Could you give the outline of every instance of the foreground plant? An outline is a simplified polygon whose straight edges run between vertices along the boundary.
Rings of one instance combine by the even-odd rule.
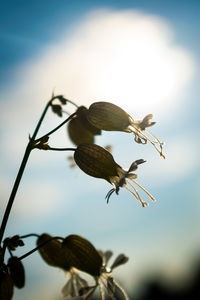
[[[98,287],[99,288],[101,299],[105,300],[105,292],[112,299],[128,299],[125,292],[113,278],[112,273],[113,269],[118,266],[127,262],[128,258],[123,254],[118,256],[110,268],[107,265],[112,253],[111,251],[104,252],[99,251],[86,239],[78,235],[70,235],[65,238],[61,237],[53,237],[48,234],[39,235],[35,233],[24,235],[16,234],[11,237],[3,238],[14,200],[27,162],[32,150],[37,149],[48,151],[70,151],[74,152],[74,160],[81,170],[91,176],[104,179],[114,186],[108,193],[106,197],[108,203],[110,197],[114,192],[119,193],[120,187],[127,189],[143,206],[147,206],[146,202],[142,200],[135,186],[139,187],[142,191],[146,193],[151,200],[155,201],[154,197],[136,181],[137,176],[134,172],[138,169],[138,165],[142,164],[146,161],[142,159],[134,161],[127,171],[116,163],[111,153],[104,148],[94,144],[96,135],[101,135],[102,130],[114,131],[115,130],[134,133],[136,142],[145,144],[149,140],[157,150],[163,158],[162,143],[151,133],[146,128],[155,124],[151,120],[153,115],[148,115],[141,121],[133,120],[127,113],[117,106],[111,103],[105,102],[97,102],[91,105],[89,109],[83,106],[78,106],[72,101],[60,95],[53,95],[47,104],[40,118],[33,134],[29,139],[22,162],[20,167],[4,213],[0,229],[0,299],[7,300],[12,299],[15,286],[18,290],[25,286],[25,271],[22,260],[36,251],[38,251],[45,262],[51,266],[63,269],[68,275],[69,279],[62,291],[64,296],[79,299],[91,299]],[[75,106],[75,112],[68,116],[64,121],[41,137],[37,137],[41,125],[49,108],[60,118],[66,113],[62,107],[69,104]],[[77,148],[57,148],[49,146],[49,140],[52,134],[68,123],[67,129],[70,138]],[[33,236],[37,237],[36,247],[28,252],[21,256],[13,255],[13,251],[24,246],[24,239],[28,238]],[[94,283],[92,286],[83,278],[78,274],[83,271],[93,277]],[[154,138],[154,142],[144,134],[144,131],[148,132]],[[127,183],[133,189],[131,190],[127,187]],[[156,145],[158,143],[160,150]]]
[[[112,155],[105,149],[97,145],[84,143],[78,146],[74,153],[74,159],[78,166],[86,173],[91,176],[104,179],[110,183],[115,187],[110,190],[106,196],[107,202],[114,191],[118,195],[120,187],[123,187],[129,191],[143,206],[149,205],[141,199],[137,191],[137,190],[131,182],[132,182],[139,187],[149,196],[152,201],[155,201],[155,199],[147,190],[134,180],[138,176],[132,172],[137,170],[139,164],[146,162],[143,159],[137,160],[133,162],[127,171],[121,168],[115,161]],[[132,191],[126,186],[127,182],[133,190]]]

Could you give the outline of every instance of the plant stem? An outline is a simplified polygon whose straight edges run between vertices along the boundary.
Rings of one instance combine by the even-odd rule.
[[[19,170],[13,187],[8,203],[5,211],[1,225],[0,232],[0,244],[1,244],[4,233],[9,216],[14,200],[20,183],[25,167],[31,151],[32,149],[30,142],[29,142],[25,151],[25,153]]]
[[[72,114],[66,119],[56,127],[52,130],[43,136],[35,140],[36,143],[41,142],[39,141],[50,135],[56,131],[60,128],[66,123],[73,118],[76,114],[76,112]]]
[[[47,103],[47,104],[39,120],[32,137],[31,138],[26,148],[24,156],[14,184],[10,197],[8,201],[4,215],[2,221],[0,229],[0,244],[1,244],[5,230],[6,226],[10,213],[16,194],[22,177],[25,167],[32,149],[32,143],[34,140],[40,128],[42,122],[50,105],[51,105],[52,99]]]
[[[57,151],[74,151],[77,149],[75,148],[57,148],[49,147],[48,150]]]
[[[39,120],[34,132],[32,138],[30,139],[35,140],[37,134],[39,130],[43,120],[46,114],[49,107],[50,106],[53,99],[53,98],[49,101],[48,102]]]
[[[30,251],[23,255],[18,258],[20,260],[24,259],[25,258],[33,253],[45,245],[53,240],[62,240],[63,242],[64,238],[57,236],[58,237],[53,237],[45,241],[36,247],[34,248]]]
[[[20,236],[20,239],[31,237],[33,236],[38,238],[40,235],[35,233],[31,233],[26,235]]]

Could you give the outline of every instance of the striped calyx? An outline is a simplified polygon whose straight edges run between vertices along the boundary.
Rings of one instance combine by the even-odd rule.
[[[68,123],[68,127],[67,128],[69,136],[72,142],[76,145],[78,145],[82,143],[94,143],[94,139],[95,135],[99,135],[101,134],[101,130],[97,128],[90,123],[87,118],[88,109],[86,107],[82,106],[77,109],[76,114],[72,120]]]
[[[10,274],[11,277],[15,286],[20,289],[24,287],[25,283],[25,272],[24,267],[22,263],[16,256],[13,256],[9,258],[8,262],[8,266]]]
[[[90,123],[96,127],[103,130],[110,131],[122,131],[129,132],[131,131],[127,128],[130,124],[130,116],[122,109],[116,105],[113,104],[108,102],[95,102],[89,107],[87,115],[87,118]]]
[[[71,266],[68,260],[67,254],[65,250],[62,247],[62,243],[59,241],[55,239],[48,242],[47,241],[51,239],[53,237],[50,235],[45,233],[41,235],[40,236],[37,240],[37,246],[38,246],[44,243],[47,242],[45,245],[39,248],[39,250],[38,250],[40,254],[46,263],[52,266],[61,268],[62,269],[66,271],[70,270]]]
[[[102,147],[99,146],[95,144],[91,144],[85,143],[84,144],[80,144],[77,148],[74,153],[74,159],[79,168],[87,174],[93,177],[100,178],[102,178],[110,182],[110,177],[114,176],[118,176],[117,169],[119,167],[114,160],[113,157],[110,152],[109,152]]]
[[[101,271],[102,265],[102,258],[99,254],[95,247],[86,239],[78,235],[69,235],[69,236],[65,238],[62,244],[62,248],[67,252],[69,261],[73,266],[74,267],[93,276],[99,276]]]

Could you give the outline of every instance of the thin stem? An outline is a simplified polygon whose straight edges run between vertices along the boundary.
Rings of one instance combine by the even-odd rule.
[[[18,258],[18,260],[21,260],[25,258],[33,253],[45,245],[53,240],[62,240],[63,242],[64,238],[57,236],[58,237],[53,237],[45,241],[36,247],[34,248],[30,251],[23,255]]]
[[[31,237],[33,236],[39,238],[40,236],[40,235],[35,233],[31,233],[26,235],[20,236],[20,239]]]
[[[4,233],[9,216],[14,200],[20,183],[24,170],[30,154],[31,150],[32,150],[31,143],[29,142],[25,151],[25,153],[19,170],[13,187],[10,197],[8,201],[7,205],[3,218],[1,225],[0,232],[0,244],[1,244]]]
[[[25,167],[32,149],[32,144],[40,128],[42,122],[50,105],[53,99],[53,97],[47,104],[39,120],[32,137],[29,142],[26,148],[24,156],[14,184],[10,197],[8,201],[4,215],[2,221],[0,229],[0,244],[1,244],[5,230],[6,226],[10,213],[16,194],[22,177]]]
[[[72,114],[66,119],[66,120],[61,123],[56,127],[52,130],[43,136],[35,140],[36,144],[37,143],[41,140],[50,135],[56,131],[60,128],[66,123],[73,118],[76,114],[76,112]]]
[[[68,99],[66,99],[67,101],[68,102],[75,106],[77,109],[79,106],[77,104],[72,101]]]
[[[49,147],[48,150],[59,151],[74,151],[77,149],[75,148],[57,148]]]
[[[48,109],[50,106],[52,102],[53,98],[47,103],[47,104],[40,118],[33,134],[32,139],[33,140],[35,140],[37,134],[39,130],[43,120],[46,114]]]

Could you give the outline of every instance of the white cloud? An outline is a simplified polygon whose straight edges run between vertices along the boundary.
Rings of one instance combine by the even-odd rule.
[[[129,10],[116,12],[115,11],[99,10],[88,15],[71,31],[71,36],[63,34],[63,38],[58,42],[46,47],[41,54],[26,62],[16,70],[16,79],[13,83],[9,83],[9,89],[5,91],[3,96],[5,100],[1,108],[1,124],[3,135],[3,142],[5,153],[5,160],[8,159],[12,162],[23,153],[28,136],[33,130],[42,110],[54,87],[56,93],[61,93],[80,104],[89,105],[92,101],[105,100],[110,101],[120,105],[135,117],[141,117],[141,114],[151,112],[160,116],[170,109],[171,114],[177,107],[187,82],[191,79],[194,69],[194,62],[190,53],[177,44],[173,36],[173,31],[164,20],[155,16]],[[49,118],[47,122],[47,131],[55,126],[59,120]],[[58,140],[62,146],[68,144],[61,134]]]

